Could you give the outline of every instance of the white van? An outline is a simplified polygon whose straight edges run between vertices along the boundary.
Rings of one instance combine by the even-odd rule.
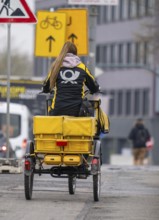
[[[30,112],[28,108],[24,105],[20,104],[10,103],[9,111],[10,113],[10,119],[9,134],[10,140],[9,138],[12,147],[15,151],[16,155],[17,158],[21,158],[24,156],[26,148],[27,142],[30,138],[30,134],[32,133],[32,117]],[[1,129],[3,133],[6,134],[6,127],[7,107],[7,103],[5,102],[0,102],[0,131]]]

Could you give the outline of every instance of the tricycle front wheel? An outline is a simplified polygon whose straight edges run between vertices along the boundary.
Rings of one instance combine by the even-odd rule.
[[[76,184],[76,176],[72,175],[69,175],[68,180],[68,181],[69,194],[75,194]]]

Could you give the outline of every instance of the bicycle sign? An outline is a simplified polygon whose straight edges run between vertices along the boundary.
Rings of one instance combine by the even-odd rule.
[[[41,21],[40,26],[42,29],[47,29],[50,25],[56,29],[56,30],[60,30],[62,28],[62,24],[61,21],[58,21],[56,15],[55,17],[51,17],[47,16],[44,20]]]
[[[38,22],[36,26],[36,35],[35,54],[36,56],[49,57],[55,57],[59,54],[62,47],[65,42],[66,30],[66,15],[65,13],[61,13],[46,11],[38,11],[37,16]]]

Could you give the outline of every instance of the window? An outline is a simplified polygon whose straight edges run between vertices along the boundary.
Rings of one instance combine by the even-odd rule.
[[[110,102],[109,115],[114,115],[115,111],[115,95],[114,91],[111,91],[110,94]]]
[[[136,15],[139,19],[140,15],[140,0],[136,0]]]
[[[147,64],[147,60],[148,48],[148,43],[146,42],[144,42],[144,46],[143,50],[144,50],[143,56],[143,60],[144,64]]]
[[[130,64],[131,62],[131,43],[127,43],[127,64]]]
[[[111,21],[115,21],[115,18],[116,6],[112,6],[111,9]]]
[[[140,44],[141,43],[137,42],[135,44],[135,63],[138,64],[140,63]]]
[[[97,7],[97,24],[100,24],[101,22],[101,16],[100,18],[101,14],[101,7]]]
[[[149,90],[147,89],[143,91],[143,107],[142,105],[143,109],[142,107],[143,113],[142,111],[143,115],[148,115],[149,111]]]
[[[105,6],[103,8],[103,22],[106,23],[107,23],[108,19],[108,8],[109,7]]]
[[[103,49],[103,54],[102,61],[103,63],[107,63],[107,46],[104,46]]]
[[[121,64],[123,63],[123,44],[119,44],[118,47],[118,63]]]
[[[134,97],[134,114],[137,115],[140,113],[140,91],[139,90],[135,90]]]
[[[123,0],[120,0],[119,9],[119,19],[122,20],[123,18],[123,6],[124,8]]]
[[[131,104],[132,100],[131,95],[131,91],[126,91],[126,112],[125,110],[126,114],[126,115],[130,115],[131,113]]]
[[[127,0],[128,2],[128,10],[127,8],[128,12],[128,17],[130,20],[131,16],[131,0]]]
[[[110,47],[110,63],[114,63],[115,61],[115,45],[113,43]]]
[[[123,92],[121,91],[119,91],[117,95],[117,103],[118,103],[117,107],[117,111],[118,115],[121,115],[122,114],[123,104]]]

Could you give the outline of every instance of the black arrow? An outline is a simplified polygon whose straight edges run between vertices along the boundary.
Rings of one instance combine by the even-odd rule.
[[[74,43],[74,39],[78,39],[76,35],[72,33],[68,38],[69,39],[73,40],[72,41],[72,43]]]
[[[51,35],[45,40],[48,41],[49,41],[49,52],[53,51],[52,50],[52,42],[55,41],[54,37],[52,37]]]

